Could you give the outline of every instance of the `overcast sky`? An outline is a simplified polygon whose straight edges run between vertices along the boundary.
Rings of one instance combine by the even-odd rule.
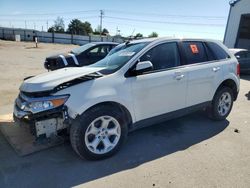
[[[139,32],[146,36],[153,31],[157,32],[161,36],[192,37],[212,38],[222,40],[224,35],[228,15],[230,6],[227,0],[211,0],[207,1],[199,0],[153,0],[149,1],[145,0],[128,0],[124,1],[112,0],[93,0],[89,1],[77,0],[72,1],[66,0],[44,0],[40,1],[36,0],[0,0],[0,26],[24,28],[26,23],[26,28],[41,30],[47,30],[47,20],[48,26],[52,25],[58,15],[64,18],[66,29],[70,20],[74,18],[78,18],[83,21],[89,21],[94,29],[100,24],[100,10],[104,10],[103,27],[107,28],[113,36],[119,29],[122,35],[128,36]]]

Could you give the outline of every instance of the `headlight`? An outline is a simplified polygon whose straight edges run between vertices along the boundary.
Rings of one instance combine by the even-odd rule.
[[[69,95],[63,95],[59,96],[53,96],[41,98],[34,99],[26,104],[25,110],[27,111],[31,111],[32,113],[36,113],[48,110],[59,107],[66,103],[66,102],[69,97]]]

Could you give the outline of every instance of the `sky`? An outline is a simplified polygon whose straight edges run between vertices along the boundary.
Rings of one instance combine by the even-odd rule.
[[[5,27],[37,29],[45,31],[49,27],[53,25],[55,19],[59,16],[63,18],[65,23],[66,28],[71,19],[77,18],[83,21],[87,21],[91,23],[93,29],[97,28],[100,23],[100,10],[104,10],[103,24],[103,28],[107,28],[111,35],[119,33],[125,36],[135,35],[137,33],[141,33],[146,36],[153,32],[157,32],[162,37],[166,36],[173,37],[182,37],[209,38],[223,40],[226,25],[230,7],[229,0],[150,0],[126,0],[122,1],[116,0],[93,0],[89,1],[79,0],[44,0],[40,1],[36,0],[0,0],[0,26]]]

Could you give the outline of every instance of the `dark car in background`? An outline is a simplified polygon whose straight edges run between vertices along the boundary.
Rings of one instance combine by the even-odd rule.
[[[118,43],[110,42],[92,42],[79,47],[72,50],[69,53],[59,54],[47,57],[44,64],[44,67],[49,70],[54,70],[66,67],[80,67],[92,64],[104,58],[114,47],[118,45]]]
[[[230,52],[235,55],[236,59],[237,58],[240,65],[240,73],[245,74],[250,74],[250,50],[242,49],[229,49]]]

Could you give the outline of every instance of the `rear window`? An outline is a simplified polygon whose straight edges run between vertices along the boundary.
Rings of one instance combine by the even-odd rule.
[[[183,42],[184,54],[185,52],[186,60],[187,60],[186,64],[192,64],[204,62],[208,61],[207,55],[203,44],[202,42]]]
[[[209,50],[213,53],[214,57],[214,60],[217,60],[226,59],[230,57],[225,50],[220,47],[220,46],[215,43],[211,42],[206,42],[206,44],[208,48],[208,50]]]
[[[248,51],[242,51],[235,54],[235,55],[237,59],[239,59],[250,58],[250,52]]]
[[[235,57],[238,59],[246,58],[247,57],[245,52],[243,51],[241,52],[239,52],[235,54]]]

